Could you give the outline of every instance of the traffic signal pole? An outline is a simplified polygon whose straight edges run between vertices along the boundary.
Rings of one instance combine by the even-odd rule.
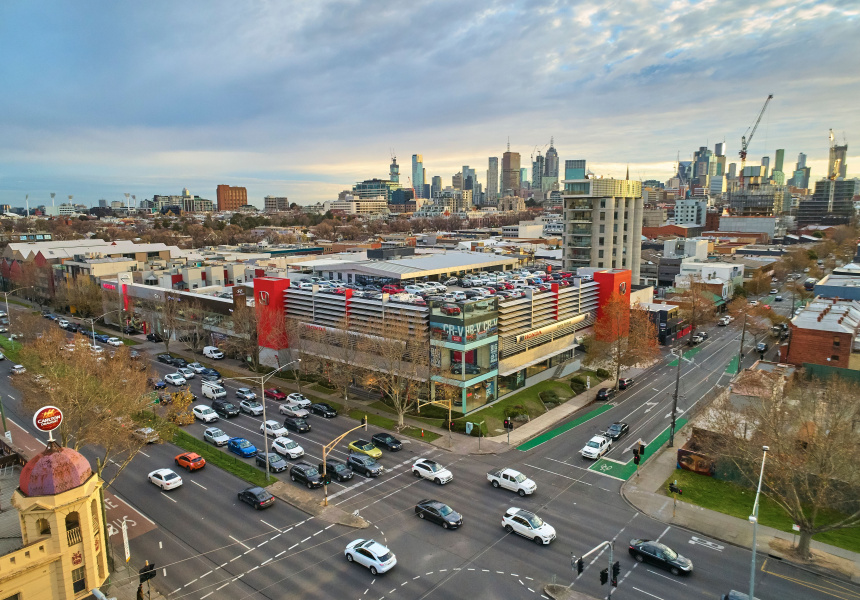
[[[586,553],[580,556],[571,555],[571,564],[578,576],[582,574],[584,569],[584,559],[598,551],[602,551],[608,548],[608,567],[601,571],[601,584],[611,581],[607,596],[607,600],[611,600],[612,588],[617,586],[620,569],[620,565],[614,562],[614,555],[613,540],[603,542]],[[572,588],[574,581],[568,587],[568,589]]]
[[[678,352],[678,363],[676,373],[675,389],[674,391],[671,417],[670,434],[668,444],[669,448],[673,447],[675,430],[676,428],[676,416],[678,400],[681,368],[681,364],[683,360],[683,346],[679,345]]]
[[[350,429],[324,446],[322,454],[323,458],[322,469],[322,475],[324,491],[324,506],[328,506],[328,497],[327,456],[347,435],[357,430],[362,429],[367,430],[367,416],[365,416],[360,425]]]

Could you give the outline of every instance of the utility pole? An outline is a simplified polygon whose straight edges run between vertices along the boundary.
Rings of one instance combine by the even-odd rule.
[[[681,367],[681,363],[683,360],[683,346],[679,345],[678,352],[675,387],[673,398],[673,403],[671,416],[670,435],[668,443],[669,448],[673,447],[676,424],[676,417],[679,389]]]
[[[748,313],[744,312],[744,318],[743,323],[742,334],[741,338],[738,359],[738,365],[737,372],[740,373],[744,356],[743,350],[744,346],[745,333],[747,321],[747,314]]]

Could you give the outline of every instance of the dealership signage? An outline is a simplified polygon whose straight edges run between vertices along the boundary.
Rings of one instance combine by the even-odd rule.
[[[564,327],[579,323],[585,319],[585,315],[579,315],[579,316],[556,322],[540,328],[531,330],[517,336],[516,341],[518,343],[532,339],[552,332]]]
[[[495,318],[489,320],[467,325],[457,325],[446,323],[434,323],[433,326],[434,331],[438,331],[441,336],[451,342],[468,343],[486,338],[497,334],[498,330],[498,320]]]

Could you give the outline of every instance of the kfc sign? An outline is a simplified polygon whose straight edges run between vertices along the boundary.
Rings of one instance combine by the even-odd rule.
[[[34,427],[43,432],[49,432],[59,427],[63,419],[62,412],[58,408],[51,406],[47,406],[38,410],[33,418]]]

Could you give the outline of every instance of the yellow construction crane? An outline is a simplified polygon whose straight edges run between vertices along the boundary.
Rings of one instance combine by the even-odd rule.
[[[764,113],[769,103],[773,98],[773,94],[769,94],[753,126],[747,130],[749,133],[749,137],[745,134],[742,138],[741,149],[739,153],[741,160],[740,177],[740,189],[744,189],[744,171],[747,154],[748,145],[750,144]]]

